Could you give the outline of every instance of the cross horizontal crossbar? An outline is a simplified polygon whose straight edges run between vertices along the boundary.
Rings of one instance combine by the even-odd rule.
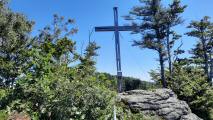
[[[116,27],[114,26],[103,26],[101,27],[95,27],[95,31],[97,32],[110,31],[115,31],[116,29]],[[133,31],[138,29],[138,27],[136,26],[118,26],[118,31]]]

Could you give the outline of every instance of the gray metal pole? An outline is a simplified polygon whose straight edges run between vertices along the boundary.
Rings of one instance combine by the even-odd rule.
[[[119,28],[118,21],[118,8],[116,7],[114,7],[114,18],[115,32],[114,30],[115,36],[115,43],[116,57],[117,73],[118,90],[119,93],[123,92],[122,91],[122,77],[121,62],[120,47],[119,33],[119,29],[117,28]]]

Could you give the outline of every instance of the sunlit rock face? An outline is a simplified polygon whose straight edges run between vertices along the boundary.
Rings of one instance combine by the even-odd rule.
[[[176,96],[172,90],[166,89],[158,89],[156,90],[151,91],[139,90],[135,90],[126,92],[119,94],[119,99],[125,104],[129,106],[132,112],[138,113],[140,112],[146,115],[153,115],[158,116],[166,120],[203,120],[196,115],[192,113],[189,107],[185,101],[178,100],[177,96]]]

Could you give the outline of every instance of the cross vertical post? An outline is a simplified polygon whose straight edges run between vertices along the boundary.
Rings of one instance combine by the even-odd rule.
[[[116,57],[117,73],[117,77],[118,81],[117,79],[118,91],[119,93],[122,92],[122,77],[121,62],[120,47],[119,31],[118,26],[119,26],[118,23],[118,11],[117,9],[119,8],[115,7],[114,8],[114,22],[115,32],[114,30],[115,37],[115,41]]]
[[[114,26],[107,26],[95,27],[95,31],[98,32],[114,32],[115,36],[115,45],[116,59],[117,75],[117,85],[118,83],[117,89],[120,94],[122,91],[122,77],[121,60],[120,46],[119,31],[130,31],[139,30],[140,27],[136,26],[119,26],[118,21],[118,8],[116,7],[113,8],[114,16]]]

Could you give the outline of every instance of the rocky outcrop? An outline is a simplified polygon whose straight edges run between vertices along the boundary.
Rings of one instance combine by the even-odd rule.
[[[119,94],[119,97],[122,102],[130,107],[131,111],[137,113],[141,112],[142,113],[146,115],[155,115],[160,117],[166,120],[203,120],[200,118],[192,113],[189,107],[185,101],[182,101],[178,100],[176,95],[171,90],[167,89],[158,89],[152,91],[136,90],[130,91]]]

